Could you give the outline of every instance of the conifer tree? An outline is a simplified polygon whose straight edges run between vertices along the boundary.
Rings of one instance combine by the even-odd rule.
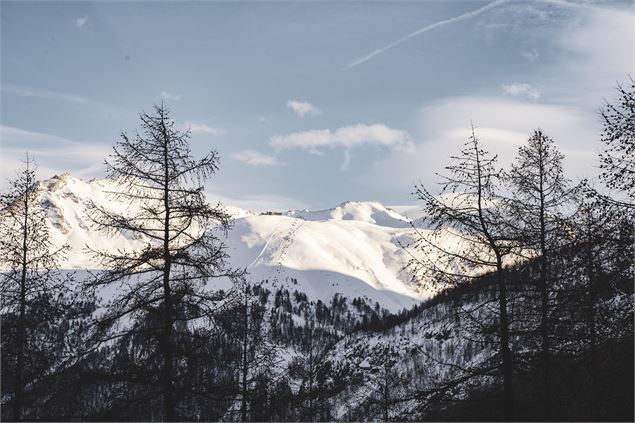
[[[602,170],[601,177],[609,188],[615,189],[623,193],[626,197],[625,203],[635,208],[635,82],[631,77],[626,86],[618,85],[617,89],[618,97],[615,103],[606,102],[605,106],[600,113],[603,125],[601,140],[605,145],[600,154],[600,166]]]
[[[505,421],[514,418],[513,370],[508,309],[508,290],[504,273],[504,258],[514,251],[516,243],[509,229],[507,212],[498,190],[500,172],[496,165],[497,158],[484,150],[472,127],[471,135],[458,156],[451,156],[452,164],[446,166],[447,175],[440,175],[441,194],[437,196],[421,184],[416,185],[414,194],[424,202],[425,217],[422,223],[428,230],[424,232],[413,225],[417,235],[415,241],[409,246],[412,252],[408,267],[412,269],[415,277],[436,288],[447,288],[475,278],[481,272],[491,272],[496,280],[498,311],[499,356],[503,377],[503,407]],[[442,242],[449,237],[455,240],[454,247],[446,249],[447,242]]]
[[[566,341],[582,345],[579,349],[585,356],[588,373],[590,377],[589,404],[591,412],[590,417],[595,420],[604,420],[607,410],[598,409],[597,403],[606,403],[606,399],[601,399],[606,386],[602,384],[603,376],[600,369],[602,358],[600,351],[602,347],[611,341],[626,339],[632,344],[633,328],[633,281],[635,277],[635,227],[632,214],[624,213],[624,206],[604,196],[591,187],[588,181],[584,180],[576,187],[574,197],[576,208],[575,213],[567,219],[568,228],[572,239],[572,246],[566,259],[572,263],[574,283],[568,289],[574,300],[569,306],[579,321],[584,322],[582,331],[571,328],[573,338]]]
[[[238,367],[238,382],[240,401],[240,421],[248,421],[256,417],[258,413],[262,414],[266,404],[258,403],[256,396],[257,388],[261,388],[264,381],[274,382],[276,372],[278,347],[272,342],[269,328],[266,321],[265,307],[261,302],[259,297],[252,292],[252,287],[244,279],[239,283],[240,294],[237,318],[231,328],[230,337],[234,337],[238,342],[240,353]]]
[[[160,379],[163,419],[169,421],[178,420],[177,376],[175,340],[177,336],[176,329],[187,331],[189,321],[203,321],[212,316],[220,299],[219,290],[210,284],[213,278],[237,276],[242,272],[226,268],[226,249],[221,237],[230,225],[229,215],[219,205],[209,206],[202,191],[205,180],[217,173],[219,160],[218,153],[213,151],[198,160],[194,158],[189,146],[190,133],[179,129],[169,115],[168,109],[162,104],[154,107],[154,114],[140,114],[142,132],[131,136],[123,132],[106,164],[109,176],[118,188],[108,194],[129,206],[126,210],[119,212],[92,203],[91,220],[96,229],[112,235],[131,235],[143,242],[142,248],[114,251],[91,250],[94,257],[105,271],[98,274],[92,285],[97,288],[117,286],[117,292],[107,311],[99,320],[94,338],[99,342],[118,339],[126,335],[137,333],[149,334],[156,342],[155,350],[161,359]]]
[[[9,181],[9,190],[1,195],[0,228],[0,263],[2,274],[0,293],[2,314],[2,347],[3,353],[2,398],[11,397],[10,419],[17,421],[23,418],[25,386],[41,375],[51,363],[52,353],[41,342],[46,335],[45,327],[61,311],[56,309],[54,302],[63,287],[59,275],[55,273],[67,247],[54,248],[51,242],[48,228],[46,211],[41,205],[39,195],[39,183],[36,178],[36,165],[27,153],[22,169],[18,170],[16,178]]]
[[[505,176],[512,194],[511,209],[514,215],[514,222],[520,233],[517,238],[527,250],[538,253],[537,259],[539,270],[537,285],[540,295],[540,316],[541,358],[543,370],[543,396],[542,401],[545,420],[550,420],[551,385],[550,366],[551,355],[549,318],[550,308],[550,292],[555,276],[551,265],[552,257],[563,244],[564,235],[562,222],[563,218],[561,210],[567,200],[568,182],[564,176],[562,166],[563,155],[558,151],[552,139],[545,135],[542,130],[538,129],[531,134],[526,145],[520,147],[515,161]]]
[[[325,340],[320,338],[321,332],[316,326],[315,320],[310,320],[303,329],[303,338],[301,342],[301,347],[298,355],[294,357],[289,366],[289,375],[293,378],[301,380],[301,385],[298,394],[298,403],[300,410],[302,420],[311,421],[316,421],[319,417],[324,387],[322,382],[324,382],[321,373],[324,358],[330,346]]]
[[[379,409],[378,414],[384,422],[390,421],[394,413],[391,409],[405,396],[406,390],[407,382],[399,370],[397,365],[400,353],[395,349],[393,345],[383,345],[379,344],[372,349],[369,355],[368,362],[360,367],[367,379],[366,383],[371,392],[364,390],[360,393],[365,397],[360,399],[361,404],[366,403]]]

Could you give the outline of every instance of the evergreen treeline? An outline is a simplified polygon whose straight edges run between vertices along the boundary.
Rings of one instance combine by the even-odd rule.
[[[395,315],[364,298],[333,297],[328,304],[291,289],[268,290],[242,270],[227,268],[224,235],[232,223],[221,205],[208,205],[203,195],[203,183],[219,169],[216,151],[196,160],[189,149],[189,132],[178,130],[163,104],[141,118],[141,131],[133,136],[123,133],[105,164],[118,189],[110,194],[129,206],[118,212],[93,203],[90,216],[94,229],[110,235],[125,234],[145,241],[138,250],[87,251],[104,270],[92,273],[60,271],[59,265],[68,247],[52,250],[32,158],[28,157],[2,199],[0,234],[2,277],[2,329],[1,418],[8,421],[123,421],[540,420],[633,420],[633,331],[635,188],[635,82],[619,87],[617,101],[604,105],[600,181],[568,181],[562,172],[564,158],[554,141],[540,129],[534,131],[506,170],[485,149],[474,128],[467,143],[441,174],[441,193],[426,186],[416,186],[415,195],[422,200],[427,217],[413,225],[414,242],[406,247],[412,258],[408,265],[415,281],[437,291],[433,298]],[[448,248],[447,236],[457,241]]]

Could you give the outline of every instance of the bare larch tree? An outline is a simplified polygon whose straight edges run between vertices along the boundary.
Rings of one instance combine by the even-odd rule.
[[[111,234],[131,236],[143,241],[143,247],[133,250],[104,251],[92,250],[94,256],[105,271],[98,274],[93,284],[97,288],[118,283],[120,287],[110,306],[97,325],[96,338],[101,342],[116,339],[140,329],[141,324],[134,323],[133,318],[149,317],[159,323],[155,334],[162,363],[160,383],[163,402],[163,419],[169,421],[178,419],[174,384],[175,342],[175,323],[182,325],[210,318],[218,305],[219,290],[209,284],[211,279],[226,276],[233,279],[242,272],[226,268],[226,248],[221,235],[229,227],[230,217],[219,204],[212,208],[206,201],[203,190],[204,181],[218,170],[219,156],[214,150],[199,160],[193,158],[189,145],[190,130],[180,130],[169,116],[169,110],[162,104],[154,107],[154,114],[140,113],[142,133],[131,137],[123,132],[106,164],[109,178],[117,185],[109,194],[129,206],[120,213],[92,203],[91,220],[97,229]],[[121,329],[116,329],[115,323],[128,321]]]
[[[244,422],[253,420],[257,412],[263,410],[257,410],[254,391],[258,381],[263,379],[270,383],[274,382],[275,371],[278,364],[278,348],[271,339],[266,310],[260,296],[255,294],[253,287],[243,278],[237,285],[240,290],[239,295],[238,315],[231,330],[230,336],[235,337],[239,344],[240,354],[238,366],[238,385],[240,400],[240,420]]]
[[[513,375],[512,355],[510,348],[510,323],[508,315],[508,296],[504,273],[504,258],[513,251],[515,244],[510,238],[504,204],[497,191],[501,172],[496,167],[497,158],[484,150],[472,127],[471,135],[458,156],[451,156],[452,164],[446,166],[447,175],[438,175],[441,179],[441,194],[436,196],[421,184],[415,186],[415,195],[424,202],[425,218],[422,223],[430,230],[423,231],[413,224],[417,236],[409,248],[412,252],[409,266],[417,278],[434,287],[449,287],[477,277],[490,271],[496,279],[498,311],[499,350],[503,377],[503,411],[505,420],[511,420],[514,414]],[[447,247],[448,243],[443,240],[448,237],[454,238],[453,247]]]
[[[568,182],[563,173],[562,165],[563,155],[557,150],[552,139],[544,134],[542,130],[537,129],[530,136],[527,143],[519,148],[516,159],[505,178],[508,183],[512,197],[510,204],[514,214],[514,222],[520,233],[518,237],[527,251],[539,253],[537,259],[539,270],[537,285],[540,296],[540,325],[541,349],[543,373],[543,408],[545,420],[550,420],[551,399],[550,372],[550,329],[549,325],[550,301],[550,293],[553,276],[550,271],[552,257],[563,244],[562,222],[563,220],[562,209],[569,193]]]
[[[617,86],[618,96],[617,101],[613,103],[607,102],[600,112],[604,129],[600,140],[604,143],[604,147],[600,154],[600,166],[602,170],[601,177],[608,187],[618,190],[625,194],[627,198],[625,202],[635,208],[635,82],[631,77],[626,87],[622,85]]]
[[[602,410],[600,404],[606,388],[606,378],[602,374],[602,349],[612,340],[630,338],[632,345],[633,323],[633,281],[635,277],[634,252],[634,225],[632,213],[625,213],[623,205],[604,196],[591,187],[585,179],[576,187],[574,197],[576,208],[575,212],[567,221],[574,247],[564,258],[573,263],[575,271],[572,275],[575,286],[569,288],[574,300],[572,304],[584,325],[584,333],[578,333],[572,328],[573,339],[564,339],[569,343],[577,342],[583,346],[576,351],[583,351],[587,359],[590,378],[590,417],[595,421],[606,420],[606,410]]]
[[[25,385],[35,376],[33,367],[38,367],[30,353],[37,349],[33,344],[38,327],[47,323],[52,311],[50,300],[55,297],[61,287],[61,283],[55,271],[68,246],[56,248],[51,244],[47,222],[47,214],[40,201],[35,162],[27,154],[23,167],[18,170],[16,179],[10,180],[8,191],[1,196],[0,226],[0,266],[2,266],[1,307],[3,315],[3,377],[2,397],[10,390],[12,399],[11,412],[11,419],[17,421],[22,419]],[[6,389],[5,382],[8,375],[13,377],[12,388]],[[7,368],[5,359],[7,355],[14,355],[11,366]],[[12,348],[6,348],[5,341],[10,341]]]

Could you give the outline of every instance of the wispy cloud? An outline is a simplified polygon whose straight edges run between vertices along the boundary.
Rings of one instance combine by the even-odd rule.
[[[160,95],[162,99],[176,101],[180,101],[181,99],[181,95],[178,95],[172,94],[166,91],[161,91]]]
[[[9,82],[0,83],[0,92],[6,94],[35,99],[50,100],[56,102],[60,101],[82,106],[87,105],[102,113],[110,118],[133,117],[135,113],[122,107],[106,103],[77,95],[44,89],[27,87],[16,85]]]
[[[219,128],[210,126],[204,123],[191,121],[186,121],[179,127],[184,130],[189,130],[193,134],[206,134],[216,136],[222,135],[227,132],[223,129]]]
[[[393,42],[351,62],[343,70],[348,70],[362,64],[388,50],[410,39],[423,33],[451,24],[463,21],[479,15],[493,8],[498,7],[506,3],[510,3],[510,0],[496,0],[489,3],[484,6],[469,12],[428,25],[413,32]],[[544,3],[556,5],[561,7],[594,10],[602,10],[602,8],[587,4],[570,2],[566,0],[535,0]]]
[[[14,127],[0,125],[0,144],[1,148],[0,161],[0,176],[3,181],[7,178],[13,176],[13,170],[19,166],[19,162],[27,150],[32,155],[39,165],[40,177],[46,178],[53,175],[70,171],[81,177],[92,177],[101,175],[103,159],[110,153],[110,145],[75,141],[54,135],[26,130]]]
[[[88,20],[88,16],[82,16],[84,17],[80,17],[76,18],[75,23],[78,28],[82,28],[87,22]]]
[[[532,63],[536,62],[539,58],[539,54],[537,50],[534,48],[531,49],[526,51],[522,51],[521,53],[524,58],[528,61]]]
[[[245,150],[235,153],[232,157],[235,159],[249,165],[256,166],[280,166],[284,164],[280,162],[275,157],[263,154],[256,151],[250,150]]]
[[[352,159],[352,155],[350,149],[346,149],[345,152],[344,160],[341,166],[340,167],[340,171],[344,171],[348,170],[349,167]]]
[[[610,8],[586,7],[577,17],[578,21],[559,34],[555,39],[556,44],[566,50],[571,59],[564,63],[561,72],[559,84],[564,85],[575,84],[570,90],[578,96],[587,96],[597,102],[599,98],[603,97],[612,90],[615,82],[625,79],[628,72],[633,72],[634,54],[634,35],[635,9],[631,8]]]
[[[0,89],[3,93],[24,97],[28,97],[66,101],[76,103],[86,103],[90,100],[80,96],[41,89],[37,89],[19,86],[14,85],[10,83],[3,83]]]
[[[359,65],[388,50],[416,36],[443,26],[459,22],[471,18],[500,5],[508,1],[509,0],[496,0],[482,7],[472,11],[428,25],[401,38],[381,48],[375,50],[369,54],[355,60],[346,66],[343,70],[348,70]]]
[[[530,99],[534,100],[538,100],[541,96],[541,92],[529,84],[525,83],[514,82],[510,84],[503,84],[502,88],[505,93],[512,96],[524,96]]]
[[[381,124],[368,125],[362,124],[338,128],[333,133],[328,129],[306,131],[293,133],[286,135],[276,135],[270,138],[270,144],[275,150],[292,149],[302,149],[313,154],[321,155],[324,148],[331,148],[342,147],[348,150],[355,147],[371,144],[380,145],[403,150],[408,150],[414,146],[410,136],[406,131],[394,129]],[[350,154],[345,161],[346,167],[350,161]]]
[[[310,103],[301,101],[293,100],[289,100],[287,103],[287,107],[291,109],[297,116],[303,117],[306,115],[317,115],[321,114],[321,110]]]

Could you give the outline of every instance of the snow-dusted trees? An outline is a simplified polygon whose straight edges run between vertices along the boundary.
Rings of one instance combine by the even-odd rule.
[[[295,356],[289,365],[288,372],[291,378],[300,381],[296,403],[299,413],[300,420],[309,421],[318,421],[331,420],[328,399],[328,382],[330,370],[330,364],[324,360],[331,345],[329,338],[324,338],[322,330],[316,326],[316,322],[313,318],[308,321],[303,329],[303,333],[298,350],[299,354]]]
[[[9,190],[1,195],[0,228],[0,266],[2,272],[0,291],[2,322],[2,410],[11,410],[10,415],[3,413],[3,419],[22,420],[25,402],[34,403],[33,399],[25,400],[25,387],[46,372],[51,364],[53,347],[46,342],[49,327],[60,313],[54,304],[61,289],[61,282],[55,273],[66,247],[54,249],[50,241],[46,212],[40,204],[34,161],[27,155],[22,168],[18,170],[16,179],[9,181]],[[4,399],[10,399],[10,408],[8,402]]]
[[[311,321],[307,339],[306,351],[302,354],[295,357],[289,367],[289,373],[294,377],[302,381],[299,394],[302,420],[311,421],[316,421],[317,398],[318,394],[317,383],[318,374],[322,356],[321,346],[317,344],[317,340],[314,336],[315,331],[313,322]]]
[[[240,401],[240,421],[247,421],[258,420],[258,414],[263,415],[266,401],[258,401],[258,393],[261,383],[266,382],[265,390],[275,381],[277,374],[282,370],[276,368],[278,363],[278,347],[271,341],[269,328],[267,324],[265,307],[259,296],[254,294],[250,285],[244,279],[241,283],[236,318],[231,326],[229,335],[237,341],[237,346],[240,352],[237,368],[238,380],[238,390]]]
[[[551,264],[552,258],[564,244],[563,220],[562,209],[568,199],[568,182],[564,176],[562,166],[563,155],[559,152],[551,138],[544,134],[542,130],[538,129],[531,134],[526,145],[520,147],[516,158],[505,178],[509,185],[512,199],[508,204],[513,212],[514,225],[518,230],[517,239],[527,251],[536,252],[539,271],[535,283],[540,294],[540,331],[543,374],[543,396],[544,418],[550,420],[551,387],[550,382],[550,329],[549,325],[550,301],[550,292],[554,277]]]
[[[635,241],[635,228],[632,214],[626,213],[622,204],[601,195],[590,186],[587,181],[583,181],[576,189],[574,198],[576,209],[574,214],[566,220],[572,243],[565,251],[563,259],[571,263],[571,274],[566,292],[568,299],[560,305],[571,313],[568,331],[560,342],[575,349],[569,353],[582,355],[589,378],[588,398],[589,416],[594,420],[606,420],[610,414],[607,405],[612,400],[606,397],[607,383],[606,367],[603,363],[603,351],[625,342],[632,347],[633,325],[633,281],[635,277],[634,255]],[[625,358],[632,364],[632,356]]]
[[[406,379],[398,365],[400,355],[404,354],[391,345],[379,345],[373,348],[368,357],[359,367],[364,375],[363,381],[364,385],[358,392],[359,397],[355,400],[361,405],[357,408],[366,408],[378,419],[385,422],[395,419],[395,406],[402,402],[406,396],[408,386],[410,381]]]
[[[136,250],[120,250],[116,253],[94,250],[94,257],[106,271],[98,274],[93,284],[97,288],[111,286],[116,289],[116,294],[97,324],[96,339],[101,342],[118,339],[130,334],[143,334],[151,345],[144,345],[145,356],[155,356],[160,368],[160,380],[149,384],[160,385],[158,392],[162,400],[162,420],[173,421],[178,419],[178,400],[179,386],[175,386],[178,373],[175,368],[181,345],[176,341],[192,325],[200,323],[213,314],[219,298],[217,287],[209,285],[210,279],[225,276],[235,277],[241,272],[225,269],[226,251],[219,233],[229,226],[229,217],[220,206],[212,207],[206,202],[203,192],[203,182],[218,170],[218,155],[214,150],[201,159],[194,159],[189,147],[189,131],[179,131],[164,105],[154,107],[154,114],[140,114],[142,132],[132,137],[123,132],[106,163],[109,177],[118,184],[119,189],[110,194],[129,206],[119,212],[93,204],[91,216],[95,228],[109,234],[132,237],[140,241]]]
[[[602,122],[604,126],[601,139],[604,145],[600,158],[602,172],[601,177],[609,187],[621,191],[626,197],[631,206],[635,203],[635,82],[631,77],[626,86],[617,85],[618,97],[615,103],[607,103],[601,111]]]
[[[484,150],[472,127],[471,135],[458,156],[451,156],[452,163],[446,167],[448,175],[441,175],[441,195],[434,194],[422,185],[417,185],[415,195],[424,202],[426,232],[417,230],[418,237],[410,247],[413,252],[409,265],[417,278],[433,284],[439,284],[443,287],[453,286],[484,272],[493,272],[497,289],[499,349],[504,391],[503,406],[505,420],[513,419],[514,407],[512,355],[510,349],[510,323],[508,313],[508,291],[504,274],[504,258],[511,253],[514,247],[507,223],[506,208],[498,191],[500,172],[496,165],[496,157]],[[455,239],[454,247],[449,250],[441,240],[449,237]]]

